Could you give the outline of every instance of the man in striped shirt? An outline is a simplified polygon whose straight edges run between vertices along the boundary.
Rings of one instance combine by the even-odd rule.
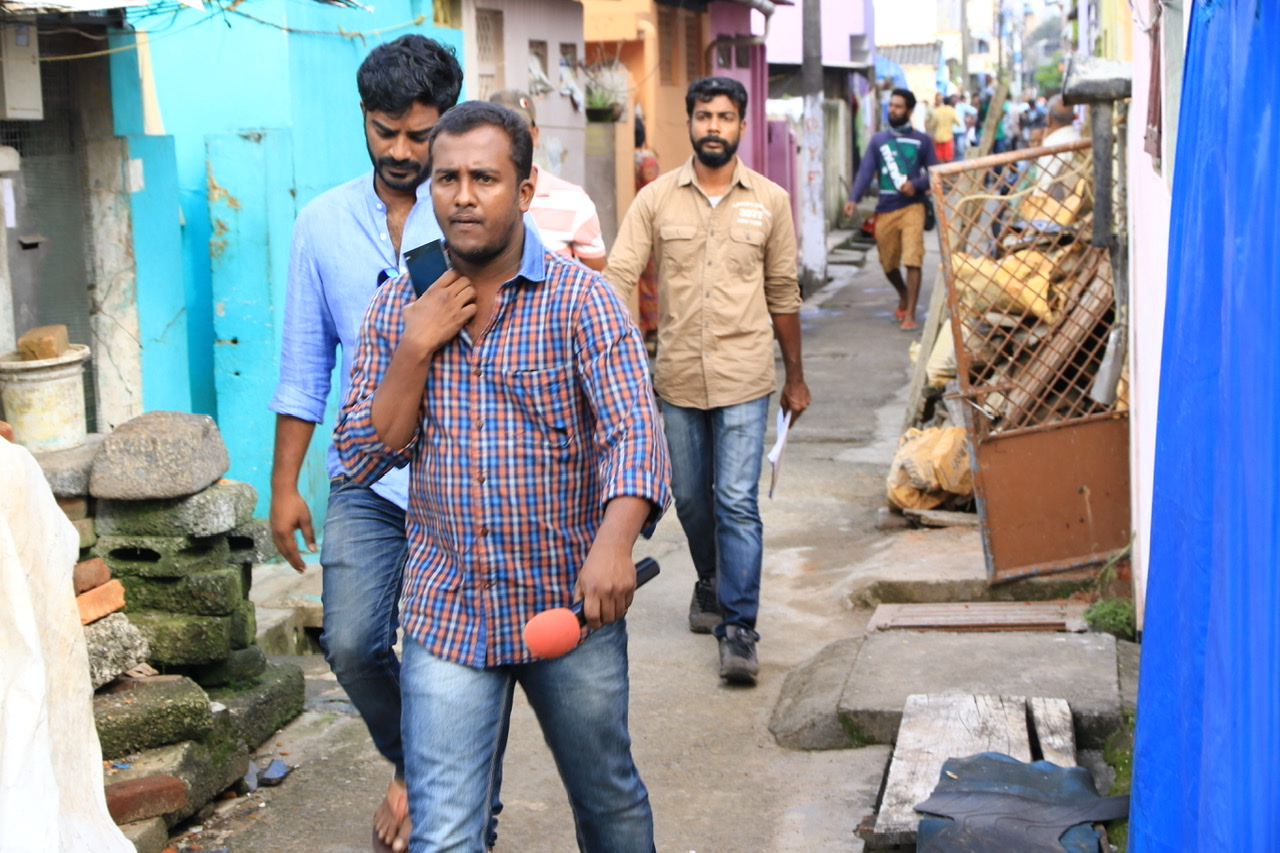
[[[631,551],[641,528],[650,528],[669,501],[669,464],[655,409],[643,343],[625,308],[603,278],[547,250],[536,231],[520,221],[533,195],[531,138],[519,116],[497,105],[470,101],[444,115],[431,135],[431,196],[454,266],[416,299],[407,277],[390,282],[376,294],[365,319],[335,440],[347,469],[357,481],[374,481],[391,467],[410,466],[402,683],[406,772],[415,851],[483,850],[492,783],[517,681],[534,709],[570,795],[581,849],[644,853],[654,850],[651,808],[630,751],[625,621],[636,583]],[[552,660],[535,660],[521,642],[521,628],[535,613],[581,600],[590,634],[573,652]]]
[[[536,189],[529,211],[547,248],[573,258],[593,270],[602,271],[606,263],[606,252],[596,207],[584,188],[556,176],[534,164],[531,170]],[[539,131],[536,121],[536,110],[529,96],[516,90],[503,90],[492,95],[489,100],[510,109],[523,119],[528,127],[535,147],[538,143]]]

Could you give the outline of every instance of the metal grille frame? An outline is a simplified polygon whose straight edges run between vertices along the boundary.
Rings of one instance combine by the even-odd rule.
[[[1028,149],[939,166],[930,170],[961,398],[965,405],[990,582],[1095,566],[1129,544],[1127,389],[1107,357],[1117,316],[1109,247],[1093,245],[1093,152],[1088,139],[1061,145]]]

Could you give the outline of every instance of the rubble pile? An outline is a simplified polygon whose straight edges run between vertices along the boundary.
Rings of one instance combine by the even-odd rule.
[[[304,677],[297,666],[271,664],[255,642],[256,618],[249,596],[253,566],[275,555],[267,521],[252,518],[258,495],[250,484],[221,478],[230,464],[218,428],[208,416],[152,411],[124,424],[108,436],[94,436],[82,447],[38,457],[60,505],[80,531],[82,560],[76,571],[77,594],[89,644],[96,724],[102,747],[109,809],[141,851],[150,849],[175,824],[191,816],[245,775],[251,751],[302,710]]]

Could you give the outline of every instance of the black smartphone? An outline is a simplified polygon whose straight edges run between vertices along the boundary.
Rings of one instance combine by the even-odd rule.
[[[434,240],[404,253],[405,263],[409,272],[416,296],[421,297],[428,287],[440,278],[451,266],[442,240]]]

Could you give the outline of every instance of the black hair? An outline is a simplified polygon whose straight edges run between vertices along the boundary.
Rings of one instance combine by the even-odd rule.
[[[729,97],[736,105],[740,119],[744,119],[748,100],[747,89],[738,81],[727,77],[713,76],[696,80],[689,85],[685,98],[687,116],[691,117],[696,103],[706,103],[721,95]]]
[[[639,115],[634,118],[634,147],[638,149],[642,149],[646,142],[646,130],[642,119]]]
[[[911,90],[904,88],[896,88],[892,90],[891,97],[894,96],[902,97],[906,104],[907,110],[909,113],[914,110],[917,100],[914,94]]]
[[[453,49],[418,34],[410,34],[375,47],[360,65],[357,74],[357,85],[364,108],[395,116],[405,112],[415,102],[435,108],[442,114],[457,104],[461,91],[463,72]]]
[[[523,182],[531,176],[533,149],[531,134],[525,120],[513,110],[487,101],[468,101],[446,112],[432,129],[429,138],[429,157],[437,137],[443,134],[459,136],[481,127],[492,126],[502,129],[510,140],[510,155],[516,170],[517,181]]]

